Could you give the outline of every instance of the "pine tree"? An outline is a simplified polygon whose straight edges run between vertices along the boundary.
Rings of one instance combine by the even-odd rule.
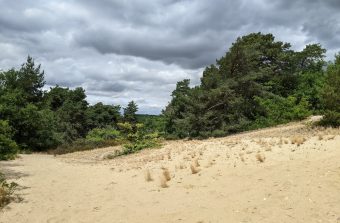
[[[133,124],[137,122],[137,118],[136,113],[138,111],[138,107],[136,103],[134,101],[130,101],[127,106],[127,107],[124,108],[124,121],[126,122],[133,123]]]

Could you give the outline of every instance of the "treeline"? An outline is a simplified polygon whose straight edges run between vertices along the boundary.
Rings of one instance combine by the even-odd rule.
[[[293,51],[290,44],[275,40],[272,34],[253,33],[237,39],[223,57],[217,60],[215,64],[205,68],[200,86],[190,87],[190,81],[186,79],[177,83],[176,89],[172,93],[172,99],[163,112],[166,124],[165,129],[168,138],[223,136],[227,134],[279,124],[302,119],[311,114],[326,114],[322,123],[335,126],[340,125],[340,91],[340,56],[336,56],[335,62],[327,64],[324,60],[326,50],[318,44],[307,45],[301,52]]]
[[[126,143],[130,142],[127,138],[133,138],[132,134],[137,134],[141,135],[142,126],[136,127],[138,106],[132,100],[124,110],[123,116],[120,112],[121,108],[119,105],[105,105],[101,102],[91,106],[86,100],[85,90],[79,87],[74,89],[64,88],[57,86],[51,88],[47,91],[42,90],[45,85],[44,73],[41,69],[40,65],[35,65],[34,60],[29,56],[26,63],[21,66],[19,70],[12,69],[0,73],[0,159],[12,159],[20,148],[21,151],[45,151],[58,148],[60,152],[67,152],[67,150],[79,150],[79,147],[90,148],[115,144],[122,141]]]
[[[324,114],[321,125],[340,126],[340,56],[336,55],[334,62],[325,62],[325,50],[318,44],[307,45],[302,51],[293,51],[290,44],[275,40],[272,34],[253,33],[237,39],[223,57],[217,60],[216,64],[206,67],[199,85],[191,88],[189,80],[179,81],[172,95],[172,99],[163,111],[162,116],[136,115],[139,107],[132,100],[121,115],[120,105],[105,105],[101,103],[89,106],[84,89],[80,88],[71,89],[56,86],[47,91],[42,90],[45,85],[44,74],[39,65],[35,65],[31,56],[18,70],[14,69],[0,72],[0,159],[13,159],[18,151],[44,151],[53,150],[55,154],[112,145],[124,144],[123,150],[113,156],[131,153],[145,148],[159,145],[159,135],[169,138],[199,138],[224,136],[236,132],[270,126],[304,118],[312,114]]]

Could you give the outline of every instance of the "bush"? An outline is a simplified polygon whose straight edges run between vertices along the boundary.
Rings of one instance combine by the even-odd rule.
[[[214,130],[211,134],[212,137],[223,137],[227,135],[227,132],[223,130]]]
[[[14,182],[8,183],[5,178],[3,174],[1,172],[0,175],[0,209],[2,208],[9,203],[14,199],[13,194],[15,190],[15,189],[18,185],[15,183]]]
[[[117,156],[124,155],[136,152],[141,150],[145,148],[152,148],[156,147],[160,145],[160,138],[158,133],[148,133],[148,135],[144,129],[144,125],[139,123],[135,124],[126,123],[118,123],[119,131],[111,128],[95,128],[89,132],[85,139],[79,139],[71,143],[59,146],[56,150],[52,150],[52,154],[62,154],[74,152],[79,151],[89,150],[102,147],[113,146],[124,144],[122,151],[116,153],[112,158]]]
[[[80,151],[92,150],[93,149],[106,147],[111,146],[115,146],[120,145],[125,142],[123,139],[115,139],[99,141],[92,141],[84,139],[79,139],[69,144],[64,144],[60,146],[55,149],[50,151],[50,153],[57,155],[58,155],[75,152]]]
[[[0,121],[0,160],[8,160],[13,159],[15,158],[18,151],[18,147],[16,143],[11,138],[13,134],[12,131],[11,127],[9,126],[7,121],[1,120]]]
[[[137,152],[143,149],[148,148],[154,148],[160,146],[160,138],[158,134],[159,133],[152,133],[146,134],[146,132],[144,128],[144,125],[139,123],[138,124],[122,123],[117,124],[123,133],[124,131],[125,137],[129,142],[122,147],[124,147],[122,151],[115,154],[116,156],[125,155]]]
[[[64,144],[60,146],[56,149],[51,152],[54,154],[58,154],[58,155],[62,154],[88,150],[110,146],[114,146],[119,145],[125,142],[125,141],[121,136],[120,132],[119,131],[112,128],[95,128],[88,133],[85,139],[84,138],[78,139],[70,143]]]
[[[125,155],[137,152],[144,149],[149,148],[154,148],[160,146],[160,142],[156,139],[143,139],[145,140],[141,140],[131,143],[129,143],[124,145],[124,149],[119,153],[116,155]]]
[[[323,118],[320,120],[319,124],[323,126],[329,126],[336,127],[340,126],[340,113],[335,111],[325,111],[324,114]]]
[[[254,129],[272,126],[274,125],[281,124],[296,120],[301,120],[311,115],[311,110],[310,112],[308,108],[309,104],[305,98],[298,99],[298,98],[293,96],[289,96],[286,98],[278,96],[274,96],[270,98],[264,98],[256,97],[255,99],[259,104],[263,110],[264,114],[263,116],[258,116],[254,122],[250,124],[249,129]]]
[[[88,133],[86,137],[86,141],[93,142],[102,142],[107,140],[111,140],[118,139],[120,136],[120,132],[114,129],[110,128],[95,128]]]

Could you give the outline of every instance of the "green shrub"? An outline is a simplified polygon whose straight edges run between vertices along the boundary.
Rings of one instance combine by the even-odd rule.
[[[90,131],[89,132],[86,137],[86,141],[93,142],[102,142],[107,140],[111,140],[118,139],[120,136],[120,132],[117,130],[110,128],[96,128]]]
[[[289,96],[286,98],[278,96],[273,96],[269,98],[264,98],[256,97],[255,99],[259,104],[263,110],[264,114],[263,116],[258,116],[255,121],[251,123],[249,129],[254,129],[272,126],[274,125],[281,124],[296,120],[301,120],[312,114],[308,108],[309,104],[305,98],[298,99],[298,98],[293,96]]]
[[[16,143],[11,138],[13,134],[12,131],[11,127],[9,126],[7,121],[1,120],[0,121],[0,160],[8,160],[13,159],[15,158],[18,151],[18,147]]]
[[[148,148],[154,148],[160,146],[160,138],[158,133],[149,133],[147,134],[144,128],[144,125],[139,123],[135,124],[125,123],[118,123],[118,125],[121,130],[125,135],[125,137],[128,141],[128,143],[124,144],[123,149],[122,151],[115,154],[116,156],[125,155],[137,152],[143,149]]]
[[[111,146],[115,146],[120,145],[126,141],[123,139],[115,139],[99,141],[92,141],[84,139],[79,139],[69,144],[64,144],[60,146],[55,149],[50,151],[50,153],[57,155],[58,155],[75,152],[80,151],[92,150],[93,149],[106,147]]]
[[[324,114],[323,118],[320,120],[319,124],[323,126],[329,126],[336,127],[340,126],[340,112],[333,111],[327,110],[329,111],[325,111]]]
[[[96,128],[92,130],[87,134],[86,138],[81,138],[74,141],[70,143],[64,144],[60,146],[56,149],[51,151],[54,154],[61,154],[70,153],[78,151],[82,151],[105,147],[110,146],[114,146],[119,145],[125,142],[126,141],[125,139],[121,137],[121,133],[119,131],[112,128]]]
[[[89,150],[102,147],[113,146],[124,144],[123,150],[114,154],[114,158],[116,156],[124,155],[136,152],[141,150],[145,148],[152,148],[156,147],[160,145],[160,141],[158,133],[151,133],[147,134],[144,130],[143,124],[117,123],[120,131],[110,128],[106,128],[102,129],[98,128],[91,130],[88,134],[85,139],[79,139],[68,144],[61,145],[56,149],[51,152],[57,154],[62,154],[74,152],[79,151]]]
[[[0,174],[0,209],[2,208],[13,200],[14,200],[13,194],[15,190],[18,185],[15,183],[14,182],[8,183],[5,178],[3,174],[1,172]]]
[[[227,132],[226,132],[222,130],[214,130],[211,134],[212,137],[222,137],[226,136]]]
[[[161,146],[159,140],[155,139],[142,139],[144,140],[139,140],[135,142],[125,144],[123,150],[118,154],[116,155],[125,155],[137,152],[143,149],[149,148],[153,148]]]

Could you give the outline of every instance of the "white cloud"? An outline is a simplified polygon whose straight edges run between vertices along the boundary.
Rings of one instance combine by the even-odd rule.
[[[32,0],[24,1],[16,0],[8,1],[0,0],[0,68],[5,69],[21,66],[28,54],[34,57],[37,63],[41,63],[46,75],[47,85],[57,84],[70,87],[83,86],[87,91],[88,99],[92,104],[101,100],[105,103],[126,105],[129,100],[136,100],[142,112],[157,113],[167,104],[177,81],[187,78],[192,79],[192,84],[198,84],[204,67],[215,62],[215,59],[221,57],[237,37],[252,32],[272,32],[278,40],[292,43],[293,49],[300,50],[308,43],[319,42],[329,50],[327,59],[332,59],[333,55],[340,50],[340,20],[338,13],[340,2],[336,0],[321,1],[311,0],[291,1],[249,0],[233,1],[218,0],[214,1],[162,0],[149,1],[135,0],[128,1],[108,0],[97,1],[87,0],[66,1],[62,0]]]

